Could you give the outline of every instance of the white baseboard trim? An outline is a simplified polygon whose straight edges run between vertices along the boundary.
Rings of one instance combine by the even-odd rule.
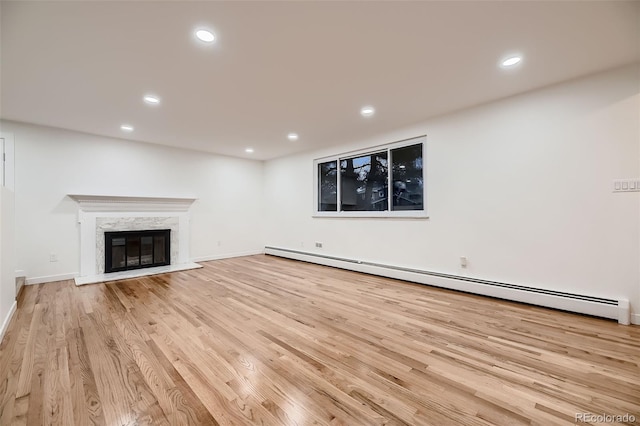
[[[622,323],[629,323],[629,307],[627,301],[626,316],[625,322],[624,300],[603,299],[584,295],[574,295],[526,287],[514,284],[501,283],[467,277],[461,277],[427,271],[373,263],[359,260],[339,258],[322,254],[303,252],[296,250],[272,247],[265,247],[265,254],[277,256],[359,272],[455,290],[567,311],[618,320]],[[637,324],[640,316],[635,314],[632,321]]]
[[[17,307],[17,301],[14,301],[2,324],[2,326],[0,330],[0,343],[2,343],[6,331],[14,314],[15,314]]]
[[[264,250],[255,250],[251,251],[233,253],[214,255],[198,257],[192,259],[192,262],[203,262],[231,258],[247,256],[255,255],[260,254],[264,254]]]
[[[15,277],[17,278],[22,277],[26,277],[26,271],[22,270],[16,270],[15,273]]]
[[[78,273],[70,273],[66,274],[46,276],[26,278],[25,285],[31,285],[45,283],[60,281],[67,280],[72,280],[78,276]]]
[[[631,317],[631,324],[638,325],[640,325],[640,314],[632,314]]]

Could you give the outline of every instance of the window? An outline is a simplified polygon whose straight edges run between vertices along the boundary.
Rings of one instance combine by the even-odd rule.
[[[364,156],[341,159],[340,164],[341,211],[383,211],[388,210],[388,151],[381,151]]]
[[[318,166],[318,180],[319,184],[318,197],[318,211],[337,211],[337,161],[329,161],[331,162],[320,163]]]
[[[423,153],[425,136],[369,150],[322,159],[315,160],[316,174],[316,204],[314,208],[316,216],[351,217],[426,217],[424,198],[424,178]]]
[[[424,190],[422,144],[418,144],[390,150],[393,164],[392,172],[393,190],[393,196],[392,209],[396,211],[401,210],[423,210],[423,196]]]

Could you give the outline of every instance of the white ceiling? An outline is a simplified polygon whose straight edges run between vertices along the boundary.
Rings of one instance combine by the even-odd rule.
[[[1,118],[242,157],[268,159],[296,152],[363,139],[437,115],[640,60],[640,2],[536,2],[121,2],[1,2]],[[515,70],[505,71],[497,66],[499,59],[510,52],[522,52],[525,61]],[[218,40],[209,46],[196,42],[192,32],[202,26],[213,28]],[[155,92],[163,101],[159,107],[144,105],[142,95]],[[358,110],[368,103],[376,108],[376,116],[364,119]],[[124,122],[135,126],[135,132],[126,135],[119,128]],[[288,141],[286,135],[293,130],[301,136],[297,142]],[[248,145],[256,149],[254,155],[243,152]]]

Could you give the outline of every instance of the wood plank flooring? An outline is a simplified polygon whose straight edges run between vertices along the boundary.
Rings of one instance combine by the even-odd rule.
[[[635,424],[640,424],[640,327],[454,292],[262,255],[203,263],[205,268],[124,281],[78,287],[67,281],[26,287],[0,350],[0,425],[466,425],[573,424],[577,413],[636,416]]]

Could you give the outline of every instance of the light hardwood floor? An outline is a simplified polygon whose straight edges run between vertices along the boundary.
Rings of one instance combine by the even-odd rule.
[[[70,281],[26,287],[0,350],[0,424],[58,425],[217,425],[460,425],[573,424],[576,413],[622,415],[633,414],[640,425],[640,327],[444,290],[262,255],[205,263],[205,268],[113,283],[77,287]]]

